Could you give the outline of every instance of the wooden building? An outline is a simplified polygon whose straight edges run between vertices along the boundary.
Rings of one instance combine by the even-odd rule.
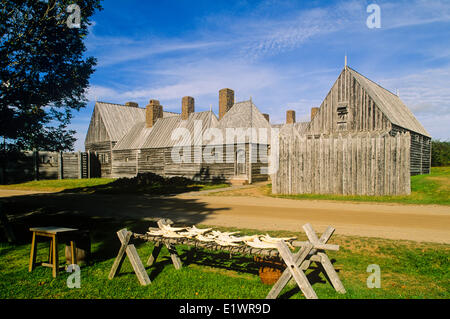
[[[85,142],[86,151],[96,152],[100,161],[102,176],[121,177],[130,177],[140,173],[151,172],[166,176],[183,176],[203,180],[223,180],[242,183],[250,183],[268,178],[267,161],[271,146],[271,129],[277,129],[281,136],[294,136],[316,138],[320,136],[331,136],[367,133],[372,135],[376,133],[394,135],[407,132],[411,135],[410,156],[410,170],[412,175],[429,173],[431,161],[431,137],[399,97],[346,66],[342,71],[319,108],[312,108],[310,122],[295,122],[295,111],[291,110],[286,113],[286,124],[270,124],[269,115],[261,113],[251,100],[235,103],[233,89],[223,89],[219,91],[219,119],[212,111],[195,112],[194,98],[187,96],[182,98],[181,113],[164,112],[158,100],[151,100],[145,109],[132,102],[122,105],[100,102],[96,103]],[[212,130],[220,131],[224,139],[218,141],[213,139]],[[183,161],[174,161],[174,147],[178,150]],[[235,133],[236,139],[230,140],[226,138],[230,131]],[[216,159],[212,162],[205,161],[205,153]],[[184,138],[173,132],[185,132],[188,137]],[[206,135],[212,140],[204,140]]]
[[[301,135],[313,135],[318,136],[322,134],[328,135],[341,133],[345,135],[351,133],[368,132],[389,133],[392,137],[400,133],[409,132],[411,137],[410,154],[410,163],[411,175],[424,174],[429,174],[431,165],[431,136],[397,95],[389,91],[347,66],[342,71],[319,108],[312,108],[311,113],[311,122],[295,124],[295,114],[293,123],[290,119],[292,115],[287,114],[289,124],[282,125],[282,133],[291,135],[293,128]]]
[[[123,105],[101,102],[96,102],[86,137],[85,142],[85,150],[97,154],[101,167],[101,177],[112,177],[112,150],[115,145],[137,122],[141,122],[145,120],[145,109],[139,108],[137,104],[132,102],[128,102]],[[177,114],[169,112],[164,112],[163,117],[175,116]]]

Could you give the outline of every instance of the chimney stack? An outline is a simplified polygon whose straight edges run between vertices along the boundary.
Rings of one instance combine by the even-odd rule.
[[[294,124],[296,121],[295,115],[295,111],[293,110],[288,110],[286,114],[286,124]]]
[[[270,118],[269,114],[262,114],[266,120],[270,123]]]
[[[219,91],[219,120],[223,118],[223,117],[229,110],[234,104],[234,91],[230,89],[226,88],[225,88]]]
[[[319,109],[318,107],[315,107],[311,108],[311,122],[315,116],[319,110]]]
[[[188,120],[190,114],[195,112],[195,107],[194,98],[189,96],[186,96],[182,98],[182,109],[181,116],[182,120]]]
[[[149,105],[146,106],[146,127],[148,128],[153,127],[153,126],[156,122],[158,118],[162,118],[163,116],[163,108],[158,100],[150,100]]]
[[[138,103],[134,102],[126,102],[125,105],[129,107],[133,107],[137,108],[139,107]]]

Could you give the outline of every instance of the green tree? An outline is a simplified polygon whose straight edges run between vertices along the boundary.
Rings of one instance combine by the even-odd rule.
[[[3,150],[9,147],[23,150],[40,149],[55,151],[72,150],[75,140],[73,131],[67,129],[74,112],[86,106],[85,92],[89,85],[89,79],[94,70],[96,58],[84,56],[86,48],[83,42],[87,35],[91,17],[97,10],[101,10],[100,0],[79,0],[75,2],[78,7],[70,6],[75,1],[59,0],[1,0],[0,15],[0,134],[3,138]],[[80,19],[78,26],[76,17],[77,9],[79,9]]]
[[[431,163],[432,167],[445,166],[450,166],[450,141],[445,141],[433,140],[432,142],[432,146]]]

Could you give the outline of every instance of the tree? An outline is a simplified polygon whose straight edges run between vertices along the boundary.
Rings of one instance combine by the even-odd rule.
[[[432,144],[431,163],[432,167],[445,166],[450,166],[450,141],[446,141],[434,140],[433,139]]]
[[[83,41],[87,35],[91,17],[97,10],[101,10],[100,0],[78,0],[75,5],[70,6],[74,1],[62,0],[1,0],[0,19],[0,134],[3,138],[3,148],[10,147],[23,150],[42,149],[53,151],[73,150],[75,132],[67,129],[73,111],[77,111],[86,106],[87,101],[85,94],[89,84],[89,79],[94,70],[96,58],[83,56],[86,49]],[[80,16],[79,26],[73,23],[78,8]]]

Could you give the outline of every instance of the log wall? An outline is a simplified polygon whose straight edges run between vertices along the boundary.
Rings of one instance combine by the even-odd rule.
[[[321,136],[317,138],[313,136],[295,137],[281,137],[279,145],[279,169],[272,177],[272,193],[277,194],[330,194],[353,195],[410,195],[410,133],[400,133],[395,136],[384,134],[357,134]]]

